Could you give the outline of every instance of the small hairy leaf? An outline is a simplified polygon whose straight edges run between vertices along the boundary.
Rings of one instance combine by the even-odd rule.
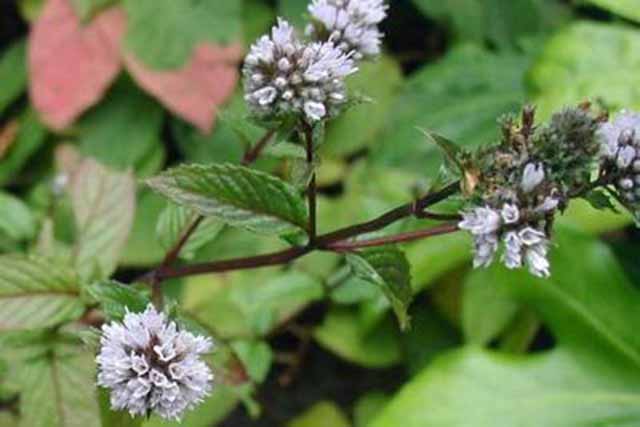
[[[196,212],[189,208],[172,203],[168,203],[158,219],[156,230],[156,234],[161,244],[166,251],[173,248],[193,225],[199,216]],[[203,219],[184,246],[179,254],[182,259],[192,259],[196,251],[211,241],[215,240],[224,227],[225,224],[215,218],[208,217]]]
[[[0,255],[0,331],[24,330],[49,327],[78,318],[83,313],[84,307],[79,297],[79,289],[77,276],[70,269],[58,263],[54,263],[42,258],[17,255]]]
[[[119,320],[123,319],[127,311],[134,312],[141,312],[145,310],[150,300],[147,294],[139,290],[132,286],[127,286],[115,281],[107,281],[93,284],[87,288],[88,293],[100,303],[102,310],[110,320]]]
[[[282,234],[306,228],[307,222],[306,206],[303,199],[294,187],[274,176],[245,167],[228,164],[216,165],[188,165],[175,168],[147,181],[150,187],[164,195],[177,204],[189,207],[202,215],[215,217],[226,223],[261,233]]]
[[[76,268],[84,280],[107,278],[115,270],[122,250],[127,241],[132,226],[135,209],[135,182],[131,173],[114,173],[92,159],[84,159],[74,174],[70,183],[70,191],[78,234],[74,251]]]
[[[386,247],[381,247],[361,251],[347,256],[348,261],[357,277],[375,284],[380,287],[392,306],[402,329],[406,329],[409,325],[410,319],[407,313],[407,309],[412,299],[410,267],[404,253],[396,248]]]

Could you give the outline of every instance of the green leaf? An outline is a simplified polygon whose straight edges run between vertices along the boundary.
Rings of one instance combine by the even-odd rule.
[[[83,21],[87,21],[91,19],[97,13],[118,1],[119,0],[70,0],[77,14]]]
[[[148,292],[144,292],[131,285],[125,285],[115,281],[103,281],[87,287],[88,294],[100,304],[102,310],[109,320],[122,320],[128,311],[136,313],[144,311],[150,302]]]
[[[328,124],[326,136],[326,141],[321,150],[332,156],[348,156],[370,145],[377,144],[385,144],[384,140],[377,139],[377,135],[384,125],[386,116],[392,111],[393,103],[403,82],[403,78],[400,67],[394,59],[388,56],[382,56],[378,61],[359,64],[359,71],[348,79],[349,90],[354,93],[361,93],[372,100],[348,109],[337,118]]]
[[[35,237],[37,225],[34,216],[28,206],[19,199],[5,192],[0,192],[0,233],[15,241],[22,241],[29,240]]]
[[[409,264],[403,252],[394,247],[381,247],[361,251],[347,255],[347,260],[357,277],[377,285],[383,292],[391,304],[402,329],[409,328],[410,319],[407,313],[408,307],[412,300],[412,294],[410,268]]]
[[[47,136],[47,130],[39,120],[35,111],[28,107],[18,118],[18,132],[15,140],[5,155],[0,162],[0,186],[9,183],[16,178],[18,173],[45,141]]]
[[[241,18],[241,0],[209,1],[169,0],[124,0],[124,6],[127,13],[128,21],[125,46],[134,53],[136,57],[152,68],[177,68],[184,64],[192,53],[194,48],[200,43],[225,44],[238,40],[242,29]]]
[[[163,116],[163,110],[158,104],[140,90],[129,79],[121,78],[112,88],[105,100],[83,118],[78,125],[79,131],[79,143],[82,153],[99,161],[107,166],[122,170],[132,167],[138,168],[144,164],[148,156],[156,149],[156,145],[161,143],[159,139]]]
[[[575,23],[556,35],[548,41],[539,59],[529,74],[530,86],[539,110],[543,116],[548,116],[557,109],[589,99],[597,100],[613,111],[623,108],[640,108],[640,100],[633,91],[628,90],[629,84],[637,81],[637,65],[640,60],[640,33],[631,27],[585,21]]]
[[[239,340],[231,343],[231,347],[242,362],[250,378],[257,383],[262,383],[266,378],[270,370],[273,359],[273,353],[268,343],[264,341],[259,341]]]
[[[314,339],[322,346],[348,361],[369,368],[383,368],[392,366],[400,362],[402,358],[402,352],[398,336],[397,328],[390,317],[386,317],[374,330],[366,330],[360,325],[357,312],[346,308],[332,308],[325,317],[323,323],[314,330]]]
[[[50,262],[42,258],[17,255],[2,255],[0,259],[0,331],[24,330],[54,326],[80,317],[85,309],[79,297],[79,291],[78,280],[75,274],[63,265]]]
[[[23,39],[13,43],[6,51],[0,55],[0,115],[14,101],[24,92],[27,82],[26,57],[26,41]]]
[[[473,41],[481,43],[488,41],[502,49],[516,47],[521,39],[541,34],[548,34],[563,23],[569,18],[567,7],[553,0],[512,0],[507,2],[500,0],[450,0],[446,2],[435,2],[427,0],[413,0],[416,5],[425,13],[443,22],[449,26],[459,40],[464,41]]]
[[[301,415],[297,417],[288,423],[286,427],[350,427],[351,425],[347,417],[335,403],[323,401],[315,404]]]
[[[133,227],[126,246],[123,251],[121,258],[121,264],[126,266],[145,267],[160,263],[165,256],[165,252],[161,245],[157,244],[157,240],[149,237],[155,235],[158,219],[166,206],[166,199],[148,189],[143,187],[138,193],[138,197]]]
[[[77,229],[77,237],[74,251],[76,268],[82,279],[87,280],[108,278],[115,269],[128,238],[132,226],[135,210],[135,182],[131,173],[118,173],[111,171],[92,159],[85,159],[74,173],[70,183],[70,192]]]
[[[156,230],[156,234],[161,244],[165,250],[169,250],[175,246],[200,216],[192,210],[183,206],[179,206],[169,202],[166,207],[158,219]],[[204,218],[200,223],[185,245],[180,253],[180,257],[184,259],[193,259],[195,252],[203,246],[215,240],[224,227],[223,223],[214,218]]]
[[[406,81],[387,117],[383,132],[378,139],[391,142],[373,147],[371,161],[377,164],[396,167],[405,171],[409,170],[433,178],[438,174],[443,158],[437,146],[424,143],[422,137],[416,127],[428,129],[458,143],[463,147],[474,147],[493,142],[498,136],[496,118],[503,114],[518,110],[525,99],[525,89],[522,81],[528,62],[526,57],[514,54],[497,55],[477,47],[469,45],[456,48],[438,63],[425,67],[414,74]]]
[[[510,271],[498,266],[492,267],[502,271],[503,276],[499,281],[485,282],[486,286],[498,286],[515,300],[532,308],[552,331],[559,345],[541,356],[513,356],[472,348],[450,354],[429,367],[414,379],[400,392],[372,425],[376,427],[394,426],[401,416],[405,427],[439,426],[454,427],[458,426],[495,427],[518,425],[524,427],[544,425],[551,427],[607,425],[636,425],[640,420],[640,337],[636,334],[640,321],[634,313],[640,301],[640,293],[628,280],[612,254],[604,244],[576,232],[559,231],[552,255],[553,276],[550,280],[537,279],[522,271]],[[576,262],[577,253],[581,261]]]
[[[305,20],[305,16],[307,13],[307,8],[309,3],[305,0],[278,0],[278,15],[283,17],[293,25],[300,27],[304,26],[306,22]]]
[[[496,269],[483,269],[470,274],[464,284],[462,319],[462,324],[466,342],[471,344],[486,345],[501,334],[514,319],[518,311],[519,306],[503,287],[497,286],[497,283],[505,279],[502,270]]]
[[[205,216],[211,216],[231,225],[245,228],[260,233],[282,234],[307,228],[307,215],[305,201],[292,186],[272,175],[245,167],[228,164],[222,165],[190,165],[177,167],[147,181],[151,188],[164,195],[177,204],[186,206]]]
[[[583,1],[600,7],[628,19],[640,22],[640,9],[638,6],[637,0],[581,0]]]
[[[95,365],[93,361],[94,356],[85,352],[79,347],[65,346],[35,359],[28,361],[24,367],[24,390],[21,396],[21,418],[20,427],[102,427],[100,416],[95,383]]]
[[[377,391],[371,391],[359,398],[354,407],[354,427],[366,427],[384,407],[388,402],[390,398],[387,394]]]

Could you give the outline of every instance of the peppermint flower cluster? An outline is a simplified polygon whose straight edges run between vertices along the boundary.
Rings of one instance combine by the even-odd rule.
[[[103,327],[100,352],[96,359],[98,366],[98,385],[110,389],[111,404],[114,410],[126,410],[133,416],[146,416],[153,412],[166,419],[180,420],[183,413],[200,403],[211,392],[213,376],[207,364],[200,359],[201,355],[211,351],[212,343],[210,339],[179,329],[175,322],[168,320],[165,315],[149,305],[143,313],[127,313],[122,322],[114,322]]]
[[[504,247],[502,259],[506,267],[510,269],[520,268],[526,265],[531,273],[539,277],[548,277],[550,273],[550,264],[548,260],[549,240],[546,233],[548,217],[552,217],[559,204],[559,200],[551,196],[547,196],[538,203],[527,207],[523,207],[514,191],[512,200],[503,202],[499,207],[484,206],[463,212],[463,219],[459,224],[459,228],[470,232],[474,238],[474,267],[487,267],[492,264],[502,243]],[[541,185],[545,177],[543,165],[532,163],[527,163],[523,171],[520,186],[521,194],[529,195]],[[524,197],[525,202],[533,199]]]
[[[640,114],[624,111],[614,121],[605,123],[600,127],[599,134],[603,147],[603,155],[605,163],[615,176],[614,184],[617,191],[628,205],[636,210],[640,209]]]
[[[355,59],[359,59],[376,56],[380,53],[381,40],[383,36],[377,26],[385,19],[387,7],[382,0],[314,0],[308,9],[313,21],[307,28],[307,33],[318,40],[329,40],[346,53],[353,52]]]
[[[307,30],[313,41],[308,42],[301,39],[289,23],[280,18],[269,35],[262,36],[251,48],[243,67],[245,98],[253,115],[264,120],[280,119],[297,115],[303,117],[311,123],[336,116],[348,101],[345,78],[357,71],[356,60],[379,54],[382,35],[376,26],[386,15],[386,8],[381,0],[315,0],[308,8],[315,22]],[[319,32],[321,26],[324,30]]]

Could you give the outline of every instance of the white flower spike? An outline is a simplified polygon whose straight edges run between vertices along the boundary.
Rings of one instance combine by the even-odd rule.
[[[385,19],[387,8],[383,0],[313,0],[308,9],[314,23],[309,25],[308,30],[309,34],[319,40],[329,40],[346,53],[352,52],[356,60],[374,57],[380,53],[380,46],[383,35],[377,26]]]
[[[169,321],[164,313],[158,312],[150,304],[143,313],[127,313],[122,322],[113,322],[103,326],[100,351],[96,359],[98,366],[98,385],[110,389],[111,403],[114,410],[126,410],[133,416],[145,416],[154,412],[163,418],[179,420],[185,411],[191,409],[201,402],[211,392],[213,376],[207,364],[201,360],[201,355],[210,352],[213,345],[210,339],[179,329],[175,322]]]
[[[336,115],[347,100],[347,95],[344,80],[347,76],[357,71],[351,56],[338,49],[331,42],[306,44],[299,40],[292,26],[283,19],[279,19],[277,25],[272,29],[271,36],[263,36],[253,45],[245,60],[243,71],[245,86],[245,98],[252,112],[259,117],[269,119],[290,114],[301,114],[311,123]]]

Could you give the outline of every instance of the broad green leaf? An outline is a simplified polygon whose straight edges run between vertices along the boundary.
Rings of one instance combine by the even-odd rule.
[[[26,87],[27,81],[26,58],[26,43],[24,39],[13,43],[9,48],[0,54],[0,115],[14,101],[22,94]]]
[[[195,47],[200,43],[225,44],[238,40],[241,32],[241,0],[209,1],[171,0],[123,0],[128,19],[128,29],[125,40],[125,46],[134,53],[136,57],[152,68],[178,68],[186,62]]]
[[[479,270],[470,275],[464,283],[464,287],[462,315],[462,322],[463,330],[467,343],[481,345],[485,345],[500,335],[515,317],[520,307],[504,289],[496,284],[504,278],[502,269],[493,269]]]
[[[426,0],[412,0],[424,13],[444,22],[449,26],[459,40],[480,42],[489,41],[501,48],[514,48],[522,38],[547,33],[567,20],[569,15],[566,7],[553,0],[512,0],[507,2],[500,0],[451,0],[444,2],[437,2]]]
[[[101,423],[95,383],[95,365],[93,361],[94,356],[84,351],[79,347],[64,346],[49,354],[28,361],[24,367],[24,391],[21,396],[21,415],[20,427],[103,427]]]
[[[35,237],[37,224],[33,214],[30,210],[21,200],[5,192],[0,192],[0,234],[4,234],[11,239],[17,241],[29,240]]]
[[[230,343],[235,353],[242,362],[250,378],[257,383],[262,383],[266,378],[270,370],[273,359],[273,353],[268,343],[264,341],[237,340]]]
[[[97,13],[118,1],[119,0],[70,0],[77,14],[83,21],[87,21],[91,19]]]
[[[100,304],[101,309],[105,314],[109,320],[122,320],[127,312],[141,312],[145,310],[150,301],[148,293],[140,290],[131,285],[125,285],[115,281],[103,281],[87,287],[88,294]]]
[[[251,44],[261,36],[269,31],[272,24],[275,20],[275,13],[274,9],[260,0],[244,0],[243,5],[243,28],[244,42]]]
[[[263,269],[249,272],[238,272],[189,278],[184,284],[184,309],[195,319],[215,331],[217,336],[224,338],[241,338],[264,335],[294,315],[308,304],[323,298],[324,290],[321,283],[310,275],[293,270],[284,272],[278,269]]]
[[[174,247],[183,237],[188,230],[193,226],[199,215],[192,210],[183,206],[179,206],[169,202],[166,207],[160,215],[156,229],[156,234],[164,249],[168,250]],[[181,251],[180,257],[184,259],[192,259],[196,251],[208,243],[214,241],[225,225],[216,219],[208,217],[202,220]]]
[[[123,78],[118,81],[110,91],[106,99],[84,117],[78,125],[80,148],[83,154],[95,158],[102,163],[107,166],[122,170],[132,167],[137,168],[143,164],[148,155],[154,151],[156,144],[160,144],[159,138],[163,116],[162,108],[154,101],[140,90],[128,79]]]
[[[637,0],[581,0],[584,2],[590,3],[612,12],[621,16],[640,23],[640,8]]]
[[[39,120],[34,110],[27,108],[18,119],[18,132],[15,139],[0,162],[0,186],[15,180],[18,173],[45,141],[47,136],[47,130]]]
[[[412,298],[410,266],[403,252],[393,247],[379,247],[360,251],[347,255],[347,260],[357,277],[375,284],[380,288],[391,304],[402,329],[408,328],[410,321],[407,310]]]
[[[393,366],[402,360],[402,352],[399,340],[397,328],[393,323],[391,318],[387,317],[373,331],[367,331],[362,328],[358,320],[358,315],[355,311],[345,308],[333,308],[325,317],[323,323],[314,330],[314,339],[322,346],[348,361],[370,368],[381,368]]]
[[[131,173],[115,173],[92,159],[84,159],[72,176],[69,189],[77,228],[76,244],[74,250],[76,267],[81,277],[86,280],[108,278],[115,269],[131,229],[135,212],[135,182]]]
[[[640,108],[640,94],[633,82],[637,81],[637,70],[640,63],[640,33],[633,28],[627,26],[583,21],[575,23],[556,35],[548,41],[537,62],[529,73],[530,87],[542,116],[548,117],[551,113],[564,106],[578,103],[588,99],[597,100],[613,111],[624,108]]]
[[[250,168],[228,164],[221,165],[186,165],[175,168],[147,181],[151,188],[164,195],[177,204],[186,206],[205,216],[211,216],[231,225],[245,228],[260,233],[282,234],[307,228],[307,215],[305,201],[292,186],[276,177]]]
[[[442,158],[437,146],[427,143],[417,128],[429,129],[465,147],[473,147],[494,142],[498,136],[497,116],[518,110],[526,98],[522,79],[528,63],[526,56],[512,54],[495,54],[474,46],[469,45],[456,48],[438,63],[425,67],[414,74],[406,81],[388,115],[384,129],[378,139],[389,142],[373,147],[371,162],[413,171],[432,178],[438,174]]]
[[[287,424],[287,427],[350,427],[351,425],[347,417],[340,408],[339,406],[331,402],[323,401],[315,404],[310,408]]]
[[[354,406],[354,427],[366,427],[384,407],[388,402],[390,398],[387,394],[377,391],[371,391],[359,398]]]
[[[328,125],[326,136],[326,141],[321,150],[335,157],[349,155],[370,145],[390,143],[390,141],[379,140],[376,136],[384,124],[386,116],[390,113],[396,96],[403,80],[401,70],[395,60],[388,56],[382,56],[379,60],[359,66],[359,72],[350,77],[348,83],[350,91],[354,93],[362,93],[365,97],[370,98],[370,101],[351,107]]]
[[[405,427],[508,426],[589,426],[600,425],[631,426],[640,423],[640,340],[636,334],[640,321],[634,314],[640,301],[640,292],[632,286],[606,246],[594,239],[575,232],[560,231],[552,255],[553,276],[548,280],[537,279],[523,271],[510,271],[498,266],[493,267],[504,276],[484,285],[496,286],[535,311],[552,331],[558,343],[557,347],[541,356],[513,356],[472,348],[453,353],[430,366],[408,384],[374,422],[371,427],[393,426],[401,416]],[[581,262],[575,262],[577,253]]]
[[[78,277],[64,265],[50,262],[42,258],[17,255],[2,255],[0,259],[0,331],[23,330],[51,327],[78,318],[84,312],[84,306],[79,297]]]

